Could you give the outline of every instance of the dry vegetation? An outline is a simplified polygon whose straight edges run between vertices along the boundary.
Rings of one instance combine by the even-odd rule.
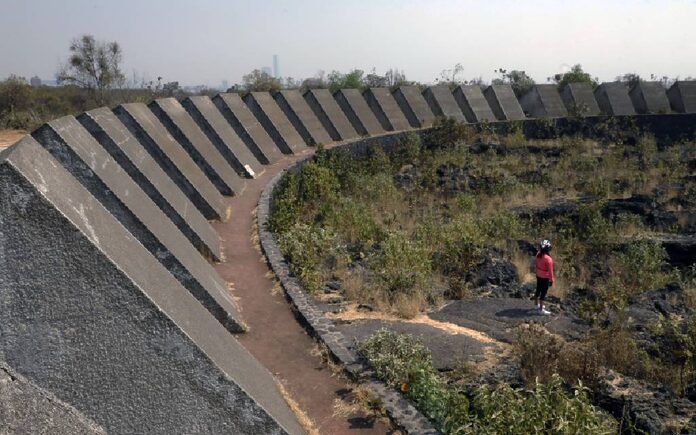
[[[582,340],[569,342],[534,326],[521,329],[516,349],[521,378],[533,389],[537,381],[597,387],[607,370],[665,386],[678,397],[696,380],[696,266],[671,265],[660,241],[665,234],[693,233],[696,206],[695,143],[676,143],[660,150],[651,136],[611,130],[606,142],[574,136],[529,143],[518,130],[501,137],[485,126],[476,132],[463,125],[444,120],[424,141],[412,134],[388,154],[375,147],[368,158],[359,161],[344,154],[322,150],[297,173],[286,176],[275,197],[271,225],[294,272],[307,290],[317,296],[328,292],[377,311],[369,316],[417,322],[444,300],[483,297],[526,297],[534,279],[529,267],[536,239],[553,239],[557,278],[551,294],[568,315],[583,319],[590,329]],[[511,276],[492,286],[481,282],[481,270],[511,270]],[[633,308],[655,312],[639,329],[632,328],[628,312]],[[665,299],[673,312],[657,313],[652,302]]]

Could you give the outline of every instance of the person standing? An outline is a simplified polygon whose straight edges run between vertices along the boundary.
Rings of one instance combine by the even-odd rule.
[[[549,240],[542,240],[539,246],[539,250],[536,255],[535,260],[535,269],[537,282],[536,290],[533,299],[535,299],[538,311],[542,315],[549,315],[552,313],[544,308],[544,304],[549,287],[553,285],[554,280],[553,261],[552,257],[549,254],[551,250],[551,244]]]

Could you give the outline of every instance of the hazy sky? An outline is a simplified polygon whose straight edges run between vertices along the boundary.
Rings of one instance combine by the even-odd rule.
[[[481,77],[490,81],[496,68],[524,69],[539,82],[577,62],[602,80],[610,80],[621,73],[636,72],[642,75],[696,76],[696,0],[679,0],[518,1],[508,0],[467,1],[443,0],[292,0],[225,1],[221,0],[0,0],[0,78],[15,74],[53,79],[59,62],[67,57],[70,39],[87,32],[102,40],[119,41],[124,51],[124,72],[152,78],[161,75],[165,81],[177,80],[184,84],[205,84],[218,87],[223,79],[233,84],[252,69],[272,65],[272,54],[279,54],[281,75],[302,78],[313,76],[318,70],[376,69],[380,74],[392,67],[404,70],[408,79],[431,82],[459,62],[464,66],[463,78]]]

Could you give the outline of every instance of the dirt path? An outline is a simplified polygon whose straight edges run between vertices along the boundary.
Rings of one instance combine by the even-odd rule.
[[[13,144],[24,136],[26,132],[22,130],[0,130],[0,149],[7,147]]]
[[[270,167],[257,179],[248,181],[246,189],[240,196],[230,199],[233,212],[229,222],[214,225],[222,238],[226,261],[215,267],[222,277],[233,285],[232,291],[241,308],[242,315],[249,327],[249,332],[237,336],[240,342],[283,383],[289,394],[314,423],[319,433],[332,435],[361,433],[382,434],[390,432],[386,423],[368,420],[362,415],[334,416],[334,402],[349,393],[348,386],[340,379],[333,376],[330,370],[323,366],[319,356],[313,355],[315,344],[295,318],[283,294],[276,287],[264,258],[256,246],[255,211],[260,194],[267,183],[275,174],[303,156],[294,156],[285,158]]]

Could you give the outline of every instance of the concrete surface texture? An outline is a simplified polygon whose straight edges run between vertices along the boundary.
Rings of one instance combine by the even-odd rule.
[[[602,83],[594,92],[598,105],[602,113],[613,116],[628,115],[635,115],[636,111],[628,94],[628,88],[626,84],[620,82]]]
[[[306,101],[315,114],[319,119],[334,141],[342,141],[357,138],[359,135],[334,98],[327,89],[313,89],[308,91],[303,95]]]
[[[319,144],[327,144],[332,142],[332,139],[316,115],[309,106],[298,90],[282,90],[274,93],[274,98],[278,105],[304,140],[307,145],[315,146]]]
[[[144,147],[152,157],[207,219],[226,219],[228,212],[228,207],[223,203],[223,198],[211,181],[210,181],[177,141],[173,138],[145,105],[141,103],[132,103],[118,106],[114,109],[114,113]]]
[[[435,116],[422,95],[418,87],[414,86],[401,86],[392,93],[395,99],[407,118],[410,125],[414,128],[425,128],[431,126],[435,120]]]
[[[181,144],[200,168],[223,195],[240,194],[245,185],[244,181],[232,168],[200,129],[195,122],[175,98],[164,98],[152,101],[148,106],[173,137]]]
[[[341,108],[346,115],[357,132],[362,136],[383,134],[385,130],[379,122],[377,118],[361,94],[359,90],[355,89],[344,89],[336,92],[334,97]]]
[[[477,85],[461,85],[456,88],[453,93],[455,100],[459,106],[467,121],[471,123],[476,123],[484,121],[495,121],[496,119],[487,101],[483,95],[481,88]]]
[[[11,230],[0,234],[3,248],[0,260],[5,266],[9,257],[18,267],[0,267],[0,329],[0,361],[110,433],[303,433],[301,428],[279,392],[272,376],[143,248],[85,188],[30,136],[17,146],[0,154],[0,226]]]
[[[138,241],[143,244],[178,281],[186,288],[230,331],[239,332],[245,330],[237,309],[229,294],[224,281],[217,275],[212,267],[164,214],[137,185],[124,170],[73,117],[65,117],[50,122],[34,132],[33,137],[105,207]]]
[[[660,114],[671,113],[670,104],[666,94],[666,90],[660,82],[649,82],[641,81],[629,91],[629,95],[637,113],[642,114]]]
[[[533,86],[531,90],[521,97],[519,101],[522,108],[530,117],[557,118],[568,116],[568,112],[561,98],[556,85],[552,84],[539,84]]]
[[[492,85],[484,90],[484,95],[492,111],[498,120],[504,121],[521,120],[526,118],[517,98],[514,93],[512,87],[508,84]]]
[[[438,85],[440,86],[430,86],[423,91],[423,95],[434,114],[439,117],[452,118],[461,122],[467,122],[462,111],[453,96],[448,86]]]
[[[225,119],[208,96],[192,96],[183,100],[182,105],[199,127],[220,152],[228,163],[241,177],[252,178],[264,170],[263,166],[247,147],[231,126]]]
[[[104,107],[80,114],[77,118],[82,125],[104,148],[109,154],[128,174],[149,197],[203,255],[217,261],[221,259],[219,237],[206,219],[176,185],[142,146],[110,110]]]
[[[401,131],[411,129],[406,117],[396,102],[388,88],[369,88],[363,92],[363,96],[382,126],[385,131]]]
[[[567,110],[571,114],[582,116],[596,116],[600,114],[600,110],[594,95],[591,83],[580,82],[578,83],[569,83],[562,89],[561,96]]]
[[[291,122],[268,92],[249,92],[243,99],[251,111],[284,154],[292,154],[306,148],[306,144]]]
[[[669,89],[667,94],[671,107],[675,112],[682,113],[696,113],[696,81],[676,81]]]
[[[267,164],[272,163],[280,159],[283,155],[272,139],[260,123],[254,116],[238,94],[230,93],[222,93],[215,96],[212,101],[227,121],[251,151],[262,164]]]
[[[36,386],[4,363],[0,362],[0,414],[0,433],[7,434],[63,434],[86,435],[106,434],[105,430],[79,412],[68,404],[61,401],[49,392]]]

